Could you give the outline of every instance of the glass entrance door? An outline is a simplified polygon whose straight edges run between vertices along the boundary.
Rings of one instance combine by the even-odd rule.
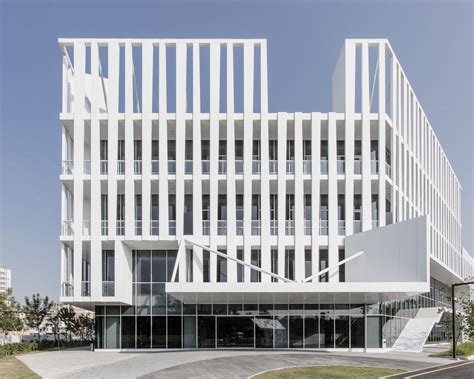
[[[217,348],[231,347],[254,348],[254,326],[253,317],[237,316],[239,317],[217,316]]]

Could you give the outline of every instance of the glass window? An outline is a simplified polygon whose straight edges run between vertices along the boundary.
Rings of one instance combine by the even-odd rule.
[[[286,249],[285,252],[285,277],[291,280],[294,280],[295,274],[295,253],[293,249]]]
[[[155,283],[153,284],[152,285],[152,313],[156,315],[165,315],[166,313],[166,301],[165,284],[163,283]]]
[[[303,320],[302,316],[290,316],[290,325],[289,329],[290,335],[290,348],[303,348]]]
[[[166,316],[152,316],[152,348],[166,348]]]
[[[169,293],[167,297],[168,298],[167,307],[167,314],[170,315],[180,315],[182,312],[182,305],[181,301],[180,301],[171,295]]]
[[[173,250],[168,250],[167,253],[167,281],[169,282],[171,279],[175,264],[177,255],[177,251]]]
[[[217,347],[254,347],[254,325],[252,317],[217,317],[217,326],[218,332]]]
[[[308,315],[305,318],[305,339],[304,343],[305,348],[319,348],[319,320],[318,316]]]
[[[251,252],[251,264],[255,266],[260,267],[261,263],[261,257],[260,250],[258,249],[252,249]],[[261,280],[261,272],[260,272],[256,270],[251,270],[251,282],[260,282]]]
[[[272,316],[263,316],[255,317],[255,348],[273,348],[273,338],[274,320]]]
[[[96,335],[95,344],[95,348],[100,349],[104,348],[104,340],[105,334],[104,329],[105,317],[99,316],[98,317],[96,312],[95,323],[95,337]],[[96,309],[98,308],[97,306]]]
[[[196,348],[196,317],[194,316],[186,316],[184,317],[183,318],[183,347],[186,348]]]
[[[168,348],[181,348],[182,346],[181,338],[182,338],[181,328],[182,318],[181,316],[168,316],[168,321],[167,319],[168,327]]]
[[[152,282],[166,282],[166,251],[162,250],[152,250]]]
[[[120,316],[110,316],[106,318],[106,344],[105,348],[110,349],[114,349],[119,348],[120,321]]]
[[[329,304],[320,304],[320,348],[334,348],[334,309],[333,305]]]
[[[123,316],[121,319],[121,348],[135,348],[135,317]]]
[[[198,348],[215,348],[216,344],[215,337],[215,316],[198,316]]]
[[[351,316],[351,348],[365,348],[365,324],[363,316]]]
[[[147,283],[136,284],[136,300],[135,304],[137,305],[137,315],[149,315],[151,312],[151,284]]]
[[[134,273],[134,282],[151,282],[151,252],[148,250],[140,250],[136,252],[136,263]]]
[[[288,348],[288,316],[275,316],[274,327],[274,340],[275,348]]]
[[[137,316],[137,348],[151,348],[151,316]]]
[[[338,314],[335,319],[335,348],[349,348],[349,315],[342,315]]]

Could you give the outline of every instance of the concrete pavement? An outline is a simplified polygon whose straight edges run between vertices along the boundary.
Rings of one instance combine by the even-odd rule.
[[[389,352],[385,353],[352,353],[317,351],[271,350],[266,351],[236,350],[211,350],[171,351],[140,353],[96,352],[74,349],[30,354],[17,357],[34,371],[45,378],[133,378],[142,377],[148,379],[173,377],[173,379],[182,378],[245,378],[256,373],[270,369],[291,366],[314,365],[350,365],[401,368],[407,370],[415,370],[439,365],[446,363],[446,359],[429,357],[427,353],[414,354]]]

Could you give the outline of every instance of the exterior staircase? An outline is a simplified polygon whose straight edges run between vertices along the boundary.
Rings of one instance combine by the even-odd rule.
[[[438,308],[423,308],[418,310],[415,318],[408,320],[408,321],[392,347],[392,351],[409,352],[416,352],[414,353],[422,352],[424,345],[433,327],[440,319],[442,315]]]

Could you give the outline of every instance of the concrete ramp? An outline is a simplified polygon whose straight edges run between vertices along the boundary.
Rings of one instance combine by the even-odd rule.
[[[442,312],[438,312],[438,308],[424,308],[419,310],[415,318],[409,320],[392,347],[392,351],[413,352],[422,352],[425,343],[433,327],[440,319],[442,315]]]

